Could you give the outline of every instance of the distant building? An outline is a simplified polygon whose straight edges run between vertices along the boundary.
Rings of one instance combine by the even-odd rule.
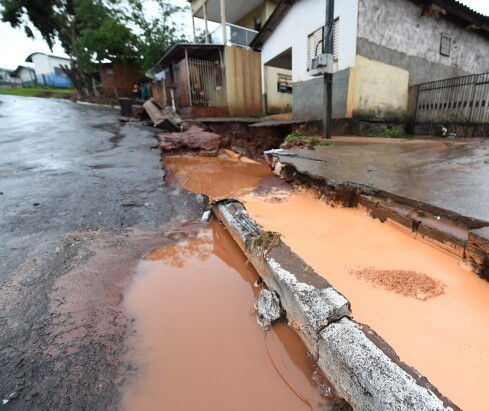
[[[14,75],[13,77],[14,71],[14,70],[2,68],[0,68],[0,85],[8,85],[17,84],[17,80]]]
[[[408,114],[409,88],[417,84],[489,71],[489,18],[474,11],[455,0],[336,0],[334,8],[333,43],[333,118],[346,120],[342,124],[358,122],[403,122]],[[323,76],[312,77],[311,59],[322,52],[325,21],[325,0],[282,0],[252,42],[251,47],[261,50],[262,72],[264,101],[267,101],[266,112],[288,111],[292,108],[293,117],[313,121],[323,119]],[[283,94],[292,92],[291,108],[288,102],[273,101],[269,96],[275,94],[278,89]],[[455,102],[448,100],[432,106],[447,109],[454,106]]]
[[[24,86],[29,86],[35,84],[36,81],[35,70],[32,68],[20,65],[14,70],[13,76],[18,80],[19,84],[23,85]]]
[[[71,60],[67,58],[50,55],[44,53],[36,52],[28,56],[25,61],[33,63],[35,72],[36,80],[38,84],[59,88],[68,88],[73,86],[71,81],[63,70],[61,66],[70,66]]]

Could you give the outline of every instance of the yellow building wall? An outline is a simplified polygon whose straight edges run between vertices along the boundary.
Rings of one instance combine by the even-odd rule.
[[[280,113],[288,113],[292,111],[292,94],[284,93],[277,92],[277,84],[278,74],[285,74],[291,76],[293,71],[267,66],[265,68],[267,103],[267,113],[273,114]]]
[[[389,65],[357,55],[355,68],[351,71],[348,94],[347,113],[351,110],[354,118],[369,120],[392,121],[403,121],[407,112],[408,102],[409,71],[393,66]]]
[[[260,53],[252,50],[234,46],[224,46],[224,55],[227,99],[230,115],[247,116],[257,115],[263,111],[262,105],[261,86],[261,66]]]

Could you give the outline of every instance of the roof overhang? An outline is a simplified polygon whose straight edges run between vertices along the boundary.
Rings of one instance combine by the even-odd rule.
[[[33,52],[35,53],[31,53],[25,60],[25,62],[29,62],[32,63],[32,57],[37,54],[41,55],[45,55],[49,57],[60,59],[68,61],[71,61],[70,58],[57,56],[44,53],[40,52]]]
[[[285,16],[293,5],[300,0],[281,0],[267,21],[258,34],[253,40],[249,46],[256,49],[261,49],[263,45]]]
[[[226,22],[234,23],[264,3],[264,0],[247,0],[231,1],[227,0],[225,6]],[[210,21],[220,23],[221,21],[221,13],[220,0],[207,0],[207,19]],[[204,15],[203,8],[204,0],[193,0],[188,2],[190,2],[194,16],[203,19]]]
[[[206,57],[215,52],[224,49],[224,45],[212,44],[177,44],[170,49],[157,63],[158,66],[164,67],[170,65],[171,63],[179,61],[184,59],[187,52],[188,58],[202,58]]]

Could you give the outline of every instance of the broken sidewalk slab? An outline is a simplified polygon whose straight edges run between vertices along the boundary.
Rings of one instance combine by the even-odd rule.
[[[408,411],[459,410],[457,406],[439,393],[437,389],[415,370],[400,361],[393,349],[379,336],[367,326],[359,324],[347,318],[343,318],[339,321],[328,326],[321,333],[319,341],[319,355],[318,364],[328,380],[334,385],[338,393],[351,405],[354,410],[371,411],[385,411],[404,410]]]
[[[143,106],[154,125],[156,127],[164,129],[171,131],[180,131],[182,124],[182,119],[175,113],[171,107],[164,107],[160,104],[153,98],[151,98],[144,103]]]
[[[350,305],[347,299],[330,285],[325,279],[321,277],[286,245],[281,240],[273,247],[269,246],[267,250],[259,247],[253,247],[254,240],[265,233],[248,214],[244,206],[239,201],[221,201],[213,205],[212,209],[217,218],[224,224],[235,240],[254,266],[270,290],[276,292],[287,315],[287,320],[294,330],[300,335],[306,346],[313,356],[317,357],[318,341],[319,332],[330,323],[346,316],[351,316]]]

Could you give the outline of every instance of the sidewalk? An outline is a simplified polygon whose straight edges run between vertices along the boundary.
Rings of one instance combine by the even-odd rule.
[[[287,150],[274,154],[283,162],[293,165],[300,172],[315,177],[321,177],[338,182],[353,182],[368,185],[398,195],[433,205],[474,219],[489,221],[489,140],[477,139],[448,139],[414,140],[348,137],[332,138],[333,147],[318,147],[314,150],[301,149]]]

